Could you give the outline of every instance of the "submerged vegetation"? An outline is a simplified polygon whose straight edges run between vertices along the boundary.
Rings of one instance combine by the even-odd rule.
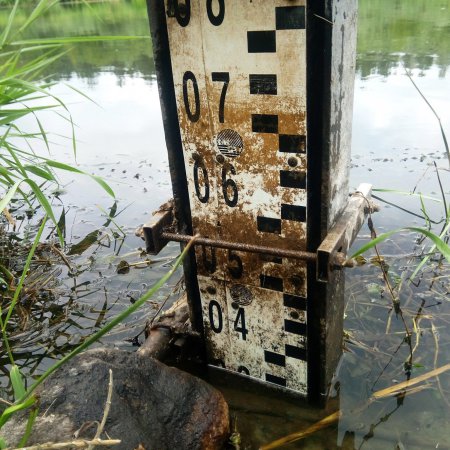
[[[11,383],[0,395],[11,403],[0,406],[0,425],[21,407],[31,408],[30,423],[34,420],[32,391],[56,366],[44,373],[38,369],[44,358],[60,361],[58,365],[104,335],[120,318],[103,327],[118,310],[102,285],[91,280],[105,277],[106,267],[119,270],[141,262],[139,251],[133,252],[138,262],[117,264],[123,243],[121,226],[114,224],[119,213],[115,202],[108,212],[104,211],[105,221],[70,247],[64,237],[71,224],[66,223],[66,210],[61,204],[58,171],[80,172],[77,166],[64,164],[49,155],[53,137],[40,115],[49,111],[63,115],[70,129],[75,129],[68,105],[51,90],[55,81],[69,79],[73,73],[94,83],[100,69],[111,67],[117,78],[139,76],[149,80],[154,77],[148,40],[137,42],[116,58],[117,48],[107,47],[106,40],[83,43],[83,49],[67,53],[65,45],[81,30],[110,35],[110,12],[100,4],[66,4],[50,15],[47,9],[53,2],[38,2],[46,22],[29,21],[33,8],[16,8],[13,21],[9,16],[0,16],[0,117],[0,158],[1,208],[4,212],[4,226],[17,232],[0,234],[0,268],[2,352],[0,368]],[[322,441],[311,433],[340,422],[330,433],[332,445],[348,443],[348,448],[367,448],[379,438],[383,448],[426,447],[445,436],[450,407],[448,400],[450,384],[447,371],[450,354],[448,338],[450,277],[449,254],[450,202],[447,182],[448,168],[446,159],[436,159],[437,165],[423,162],[423,172],[436,181],[437,189],[422,192],[415,187],[405,193],[387,185],[374,191],[378,198],[391,198],[390,208],[372,218],[369,231],[361,233],[353,256],[360,265],[349,274],[345,329],[345,354],[333,392],[341,398],[340,409],[311,428],[297,434],[301,439],[309,435],[316,448],[323,448]],[[359,32],[359,54],[357,68],[362,78],[375,74],[385,75],[408,68],[424,71],[434,66],[444,78],[450,61],[445,14],[436,22],[436,8],[448,5],[448,1],[389,2],[360,0],[360,19],[365,25]],[[124,18],[113,25],[114,33],[128,35],[127,14],[139,10],[132,18],[137,34],[148,33],[143,1],[122,2]],[[399,207],[411,220],[406,230],[403,223],[387,228],[379,216],[392,214]],[[136,304],[147,303],[148,295],[141,295],[146,285],[139,291],[116,293],[133,305],[121,318],[136,311]],[[68,302],[59,300],[61,271],[73,281]],[[56,322],[65,323],[58,338],[64,343],[57,347],[53,340],[43,338]],[[21,128],[21,119],[33,117],[38,131],[26,131]],[[95,292],[100,300],[83,305],[81,298]],[[74,133],[67,141],[74,156],[78,150]],[[68,38],[51,41],[51,36],[59,35],[62,26]],[[416,200],[415,210],[404,204],[403,198]],[[100,178],[95,178],[111,196],[111,189]],[[42,322],[42,328],[36,329],[30,326],[32,320]],[[74,264],[73,259],[86,253],[83,263]],[[38,143],[47,153],[35,152],[33,143]],[[112,256],[100,253],[108,245]],[[19,364],[17,356],[20,352],[26,355]],[[3,1],[9,8],[18,2]],[[23,344],[23,339],[30,339],[30,348]],[[393,14],[385,14],[387,3]],[[409,409],[400,414],[406,401]],[[97,257],[104,260],[101,265],[95,263]],[[399,383],[409,378],[411,384]],[[389,390],[398,381],[398,388]],[[131,284],[129,277],[123,284]],[[268,415],[271,423],[275,415]],[[49,72],[50,63],[55,73]]]
[[[44,260],[44,265],[51,264],[50,254],[54,254],[70,267],[70,263],[64,253],[64,208],[58,221],[52,201],[57,197],[55,190],[60,187],[56,169],[91,177],[113,198],[114,193],[110,186],[100,177],[86,173],[76,167],[44,156],[35,150],[35,142],[43,143],[50,154],[51,135],[41,117],[43,111],[53,111],[69,123],[72,131],[71,142],[73,154],[76,158],[76,141],[73,120],[68,108],[63,101],[51,92],[53,83],[43,75],[47,68],[66,55],[67,51],[64,46],[71,43],[134,39],[129,36],[100,36],[52,38],[23,38],[29,27],[58,2],[51,0],[40,0],[25,18],[19,8],[19,0],[15,0],[0,37],[0,211],[11,227],[15,228],[17,211],[25,210],[30,219],[38,213],[38,229],[33,239],[33,234],[6,241],[4,237],[5,231],[1,229],[2,254],[0,258],[0,287],[1,291],[0,312],[1,349],[6,351],[10,367],[2,363],[2,371],[10,378],[13,400],[2,399],[0,419],[0,448],[7,448],[6,436],[1,436],[1,428],[14,414],[25,409],[29,411],[28,427],[19,446],[25,445],[37,414],[35,390],[47,377],[68,360],[91,345],[146,302],[166,282],[181,263],[184,252],[169,271],[145,294],[124,311],[51,366],[29,386],[20,368],[16,363],[10,343],[11,335],[25,329],[28,314],[25,309],[35,307],[38,300],[51,301],[51,297],[43,294],[51,292],[57,277],[55,271],[39,271],[40,264],[33,264],[37,257]],[[49,218],[53,224],[50,234],[57,233],[58,242],[40,243]],[[30,132],[22,128],[21,119],[32,115],[39,131]],[[111,210],[107,223],[115,221]]]

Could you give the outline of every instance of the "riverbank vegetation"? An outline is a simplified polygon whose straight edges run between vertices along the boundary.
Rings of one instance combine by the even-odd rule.
[[[2,331],[11,332],[12,351],[22,352],[23,360],[15,366],[4,350],[0,365],[10,384],[0,394],[17,406],[29,387],[50,363],[73,353],[80,343],[85,345],[119,308],[113,301],[120,297],[130,304],[142,297],[140,291],[127,292],[122,286],[113,285],[114,297],[112,302],[106,289],[97,282],[108,270],[114,273],[121,245],[121,226],[113,224],[125,206],[115,204],[108,210],[93,209],[105,217],[101,227],[94,226],[69,249],[61,240],[71,227],[62,205],[58,169],[76,172],[78,165],[62,164],[45,152],[51,147],[54,135],[40,115],[52,111],[63,116],[70,129],[74,128],[69,105],[53,94],[53,82],[78,77],[94,84],[103,70],[113,72],[119,82],[139,76],[148,81],[155,77],[149,40],[136,40],[123,51],[121,41],[98,40],[98,35],[129,34],[131,23],[137,35],[148,35],[145,3],[133,0],[121,3],[121,20],[112,20],[110,7],[95,3],[61,3],[53,12],[42,10],[43,21],[30,22],[24,35],[10,35],[27,23],[34,7],[21,2],[12,22],[7,15],[0,15],[0,30],[10,43],[23,41],[16,45],[3,45],[0,54],[1,79],[8,81],[0,86],[7,94],[0,110],[1,163],[5,193],[15,186],[16,191],[10,198],[0,195],[6,216],[4,227],[15,231],[3,236],[0,260]],[[447,261],[450,217],[445,149],[433,143],[427,151],[436,153],[421,165],[417,178],[434,178],[434,188],[427,190],[414,186],[403,191],[389,185],[394,179],[385,180],[374,195],[392,200],[383,213],[373,216],[371,230],[362,232],[356,245],[369,252],[349,277],[345,329],[345,351],[338,381],[342,403],[341,430],[360,430],[362,444],[374,438],[386,422],[397,433],[406,422],[412,423],[412,416],[395,418],[395,412],[406,396],[404,391],[391,400],[395,405],[378,399],[352,417],[352,408],[374,392],[405,376],[413,377],[443,367],[448,361],[448,319],[449,265]],[[436,19],[435,7],[445,3],[420,0],[406,2],[360,1],[360,19],[365,25],[360,29],[357,70],[362,78],[404,72],[405,68],[422,71],[438,68],[440,77],[444,77],[450,61],[444,14]],[[420,407],[432,402],[438,406],[432,424],[426,416],[423,421],[430,426],[423,432],[427,439],[439,434],[439,426],[447,416],[446,401],[450,387],[444,374],[407,394],[419,396]],[[48,41],[62,30],[68,43],[80,34],[94,40],[69,52],[62,41]],[[397,207],[404,208],[402,220],[417,230],[383,234],[399,226],[395,223]],[[73,282],[66,302],[59,300],[61,272]],[[112,247],[107,256],[95,250],[87,255],[81,269],[72,260],[92,248]],[[21,119],[32,117],[36,126],[32,132],[20,129]],[[76,135],[69,136],[66,143],[72,154],[77,152]],[[66,323],[58,335],[47,339],[57,321]],[[97,300],[83,304],[81,298],[93,292]],[[45,153],[33,154],[33,142],[38,143]],[[420,408],[413,403],[408,408],[422,418]],[[388,227],[380,215],[393,217]],[[142,254],[136,245],[129,253]],[[139,179],[141,168],[130,176]],[[43,326],[34,328],[30,324],[33,320]],[[94,262],[97,257],[105,261],[100,265]],[[386,5],[393,9],[391,14],[386,14]],[[140,283],[145,290],[148,277]],[[160,270],[167,272],[170,268],[165,264]],[[43,219],[46,215],[50,217],[45,227]],[[16,104],[10,108],[7,102],[13,100]],[[394,154],[404,150],[388,149]],[[377,151],[385,144],[378,141]],[[417,95],[412,86],[410,96]],[[424,103],[421,115],[428,109]],[[127,277],[123,284],[131,284]]]
[[[25,35],[37,20],[41,19],[56,2],[52,0],[40,0],[33,9],[24,12],[19,8],[20,2],[16,0],[13,5],[0,35],[0,210],[11,228],[15,227],[17,213],[24,209],[30,219],[36,214],[37,224],[22,236],[16,235],[16,242],[10,241],[8,247],[2,246],[0,262],[0,281],[1,295],[0,310],[1,348],[6,351],[10,364],[2,364],[2,371],[10,379],[13,397],[12,403],[3,398],[0,419],[0,429],[16,413],[24,409],[30,409],[29,425],[20,446],[25,444],[36,415],[34,390],[48,376],[62,364],[96,341],[150,298],[178,267],[182,259],[178,260],[166,276],[133,305],[79,345],[48,369],[28,387],[20,368],[16,364],[10,342],[10,333],[14,334],[24,328],[27,319],[26,304],[30,307],[46,289],[45,283],[54,283],[57,275],[48,273],[47,282],[40,276],[39,267],[33,264],[37,257],[50,263],[49,254],[53,253],[68,264],[64,251],[64,210],[58,221],[53,204],[60,186],[57,171],[62,170],[91,178],[113,198],[114,193],[110,186],[100,177],[88,174],[74,166],[43,155],[35,151],[35,141],[43,145],[50,154],[51,134],[41,116],[43,112],[52,111],[69,123],[72,133],[68,140],[76,158],[76,144],[75,127],[69,110],[65,103],[50,91],[54,83],[42,74],[53,64],[68,53],[67,45],[82,42],[116,41],[134,39],[130,36],[85,36],[45,37]],[[50,236],[57,235],[57,242],[46,244],[40,243],[49,218],[53,225],[50,229]],[[38,130],[31,132],[23,128],[21,120],[32,115]],[[0,437],[0,449],[7,446],[6,437]]]

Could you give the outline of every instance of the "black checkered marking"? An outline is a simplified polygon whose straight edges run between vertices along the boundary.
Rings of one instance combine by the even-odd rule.
[[[273,352],[265,350],[264,353],[264,359],[267,363],[276,365],[281,367],[285,367],[286,365],[286,360],[285,355],[280,354]]]
[[[284,30],[297,30],[305,28],[305,7],[301,6],[275,7],[275,15],[276,31],[248,31],[247,36],[249,53],[273,53],[277,51],[277,31]],[[269,133],[278,134],[279,153],[306,154],[306,137],[302,135],[279,134],[279,123],[277,115],[263,114],[252,114],[252,131],[256,133]],[[291,220],[301,222],[306,222],[306,206],[281,204],[280,211],[281,219],[261,216],[257,216],[257,229],[261,232],[277,234],[281,234],[282,220]],[[251,95],[278,95],[277,76],[273,74],[249,74],[249,89]],[[264,362],[281,367],[286,367],[286,358],[292,358],[303,361],[307,360],[307,349],[285,343],[285,354],[264,350]],[[306,171],[281,170],[279,186],[283,188],[306,189]],[[295,295],[283,293],[283,307],[306,311],[306,298]],[[260,279],[261,287],[279,292],[283,292],[283,279],[261,274]],[[306,324],[288,319],[284,319],[284,332],[305,337],[307,332]],[[267,373],[265,377],[266,381],[283,387],[287,386],[286,378]]]
[[[286,7],[275,7],[276,25],[276,30],[290,30],[305,29],[305,6],[290,6]]]
[[[299,310],[306,311],[307,306],[306,302],[306,298],[299,296],[284,293],[283,296],[283,305],[286,307],[293,308]]]
[[[265,377],[267,382],[268,382],[279,385],[279,386],[286,387],[287,383],[286,384],[286,379],[284,378],[269,374],[266,373]]]
[[[261,288],[272,290],[279,292],[283,292],[284,288],[283,287],[283,279],[277,277],[269,276],[264,274],[260,274],[260,284]]]
[[[277,95],[277,75],[269,74],[249,74],[249,82],[250,94],[263,95]]]

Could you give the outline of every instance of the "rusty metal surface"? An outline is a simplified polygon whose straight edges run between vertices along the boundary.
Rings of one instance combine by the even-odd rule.
[[[349,189],[348,184],[350,169],[350,161],[352,130],[354,84],[354,77],[356,61],[357,22],[358,0],[334,0],[330,6],[330,17],[333,24],[331,42],[331,76],[330,123],[329,178],[324,181],[324,187],[327,186],[327,220],[330,225],[336,221],[347,202],[347,196]]]
[[[194,245],[199,245],[240,251],[243,252],[255,253],[279,257],[298,259],[306,261],[316,261],[317,255],[311,252],[291,250],[275,248],[259,245],[254,245],[243,243],[238,243],[216,239],[196,237]],[[163,231],[162,231],[160,235],[162,239],[166,241],[187,242],[193,239],[193,236]],[[146,226],[144,225],[144,231]]]
[[[333,265],[337,263],[335,256],[338,253],[347,255],[348,250],[354,241],[365,219],[367,212],[367,206],[370,206],[372,185],[368,184],[361,184],[353,195],[349,199],[346,207],[333,227],[328,231],[327,235],[317,250],[317,280],[327,282],[329,278],[330,273],[333,269]]]
[[[165,1],[166,17],[174,85],[192,218],[192,232],[205,238],[297,252],[306,250],[306,172],[306,40],[304,0],[284,0],[243,2],[239,0],[172,2]],[[301,335],[302,347],[296,347],[299,330],[304,332],[306,287],[306,262],[275,255],[264,257],[244,251],[199,246],[195,250],[204,323],[211,361],[227,351],[226,368],[237,372],[241,366],[251,370],[255,377],[280,384],[293,380],[289,387],[305,393],[307,384],[305,356],[306,338]],[[232,315],[230,292],[247,292],[234,286],[242,286],[262,299],[257,306],[243,305],[238,308],[239,318]],[[224,323],[219,333],[207,333],[212,324],[209,309],[214,304],[212,314],[222,314]],[[215,288],[215,295],[208,294],[208,288]],[[302,370],[293,370],[295,364],[301,364]]]
[[[165,239],[162,235],[163,229],[168,226],[173,224],[173,200],[169,200],[166,204],[162,205],[152,216],[149,222],[143,225],[143,231],[146,244],[146,252],[154,255],[158,254],[170,239]]]
[[[184,157],[176,104],[174,84],[166,19],[166,11],[164,3],[160,0],[147,0],[147,5],[152,41],[152,48],[155,65],[164,128],[175,207],[174,215],[177,222],[177,231],[184,233],[192,233],[192,221],[184,162]],[[189,305],[192,324],[195,330],[202,332],[204,323],[201,319],[201,303],[196,274],[196,265],[195,256],[191,250],[183,262],[186,291],[190,300]]]
[[[350,161],[350,142],[355,52],[357,0],[316,0],[307,3],[307,83],[308,87],[307,106],[308,121],[307,126],[308,187],[307,198],[308,205],[307,250],[315,252],[347,203],[348,187],[348,168]],[[342,342],[342,321],[344,304],[343,289],[344,278],[341,270],[332,272],[327,284],[317,281],[316,267],[310,265],[308,271],[308,350],[313,357],[308,359],[308,397],[320,401],[326,397],[337,362],[341,356]]]

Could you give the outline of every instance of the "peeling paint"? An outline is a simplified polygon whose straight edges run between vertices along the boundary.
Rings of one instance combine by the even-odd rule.
[[[205,0],[191,0],[189,20],[167,17],[169,42],[194,233],[207,237],[289,249],[306,250],[306,187],[301,180],[306,179],[307,164],[305,151],[306,133],[306,31],[304,27],[304,0],[254,0],[250,2],[226,0],[223,22],[219,17],[217,4],[212,17],[208,15]],[[306,264],[300,261],[262,257],[254,254],[199,247],[195,250],[209,362],[235,372],[279,385],[306,394],[307,388],[306,339]],[[291,156],[297,161],[294,167],[287,162]],[[258,80],[258,85],[251,85],[251,75]],[[298,15],[289,17],[287,12]]]

